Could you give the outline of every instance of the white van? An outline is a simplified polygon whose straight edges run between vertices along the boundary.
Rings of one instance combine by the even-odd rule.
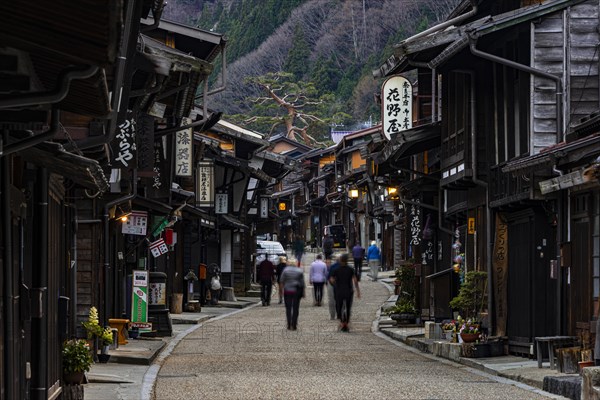
[[[257,240],[256,259],[256,263],[257,265],[265,259],[266,256],[275,266],[279,263],[279,256],[287,256],[286,252],[281,243],[276,241],[269,241]]]

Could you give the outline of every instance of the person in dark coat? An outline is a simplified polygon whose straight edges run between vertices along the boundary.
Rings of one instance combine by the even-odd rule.
[[[281,283],[280,284],[280,279],[284,269],[287,267],[287,258],[284,256],[280,256],[278,265],[276,267],[276,280],[278,284],[278,288],[279,304],[283,304],[283,287]]]
[[[357,298],[360,298],[360,290],[354,269],[348,265],[348,254],[342,254],[339,259],[339,267],[330,272],[330,282],[335,285],[335,292],[336,308],[337,314],[340,320],[340,330],[344,332],[349,332],[349,328],[348,326],[350,318],[354,291],[356,288]]]
[[[294,266],[289,266],[284,269],[280,279],[280,283],[283,287],[286,311],[287,329],[290,330],[296,330],[298,322],[299,306],[301,298],[305,297],[305,288],[303,272],[301,268]]]
[[[272,285],[275,279],[275,274],[276,272],[275,267],[272,262],[266,258],[259,264],[259,268],[257,274],[260,281],[261,287],[261,300],[263,306],[268,306],[270,305],[272,289]]]
[[[362,272],[362,267],[363,261],[365,254],[365,248],[363,248],[360,244],[360,242],[356,242],[356,243],[352,249],[352,253],[354,261],[354,267],[356,275],[358,281],[360,281]]]
[[[333,252],[333,244],[334,246],[333,238],[328,234],[326,234],[323,240],[322,246],[325,259],[325,262],[328,267],[331,265],[331,261]]]

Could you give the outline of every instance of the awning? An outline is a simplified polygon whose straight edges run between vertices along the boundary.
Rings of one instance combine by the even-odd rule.
[[[302,189],[302,186],[298,186],[290,188],[271,194],[271,198],[279,198],[294,194]]]
[[[200,223],[200,225],[207,228],[216,229],[216,217],[211,216],[206,212],[198,208],[188,204],[186,204],[181,210],[190,214],[194,217],[198,219]]]
[[[404,158],[432,149],[439,147],[441,144],[441,124],[438,122],[419,126],[408,130],[399,132],[394,136],[374,158],[374,161],[379,164]]]
[[[132,203],[139,206],[143,207],[161,214],[168,214],[172,211],[172,207],[170,205],[154,200],[143,197],[137,196],[132,199]]]
[[[569,143],[563,142],[548,148],[537,154],[530,156],[521,158],[507,162],[502,169],[503,173],[526,170],[536,170],[558,164],[562,164],[573,163],[586,158],[600,155],[600,133],[582,138]]]
[[[228,227],[237,229],[242,230],[249,230],[248,226],[244,224],[236,218],[232,216],[228,215],[219,215],[219,227]]]
[[[33,147],[30,147],[19,152],[23,158],[32,163],[46,168],[51,172],[61,175],[84,187],[97,191],[104,192],[109,189],[109,182],[97,161],[68,152],[60,144],[52,142],[44,142]]]

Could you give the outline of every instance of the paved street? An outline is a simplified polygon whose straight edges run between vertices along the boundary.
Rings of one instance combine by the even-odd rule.
[[[154,398],[158,400],[175,399],[320,399],[483,399],[540,399],[545,397],[524,388],[515,386],[514,382],[495,377],[452,363],[417,353],[412,349],[381,337],[370,331],[378,308],[390,294],[385,286],[362,279],[363,298],[355,303],[350,333],[337,332],[337,321],[330,321],[327,307],[313,307],[310,289],[301,305],[298,331],[286,331],[284,305],[278,305],[276,296],[270,307],[257,306],[228,317],[206,323],[179,343],[162,365],[157,377]]]

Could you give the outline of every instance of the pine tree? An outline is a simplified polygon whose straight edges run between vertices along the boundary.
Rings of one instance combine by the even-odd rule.
[[[305,37],[303,29],[300,25],[296,25],[292,42],[292,46],[288,54],[284,67],[285,71],[294,75],[297,80],[301,80],[308,71],[309,65],[308,61],[311,52]]]

